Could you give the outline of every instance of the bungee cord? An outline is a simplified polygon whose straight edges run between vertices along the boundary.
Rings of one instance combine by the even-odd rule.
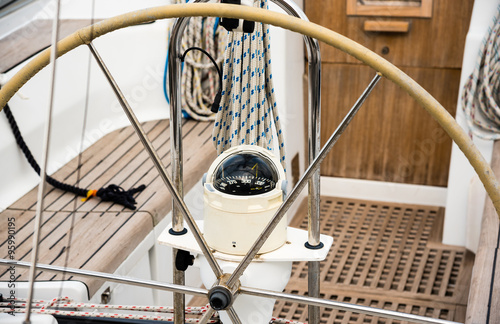
[[[232,146],[244,144],[261,146],[273,151],[275,147],[273,134],[277,134],[280,161],[286,171],[284,139],[275,96],[273,82],[273,77],[271,69],[271,52],[269,27],[261,23],[256,23],[254,33],[229,32],[224,58],[223,73],[223,86],[221,94],[221,100],[215,121],[213,133],[213,141],[219,155]],[[268,10],[268,0],[259,0],[253,4]]]
[[[110,201],[121,205],[135,211],[137,202],[134,195],[141,192],[145,189],[145,185],[141,185],[135,188],[126,190],[117,185],[113,184],[97,189],[82,188],[77,185],[71,185],[57,180],[50,176],[46,175],[45,178],[47,183],[58,189],[69,192],[81,197],[84,202],[93,197],[98,197],[104,201]],[[18,146],[23,153],[27,161],[36,173],[39,175],[41,174],[41,168],[35,159],[22,136],[16,121],[8,105],[6,105],[4,111]]]
[[[487,35],[483,41],[475,68],[473,72],[469,77],[464,87],[461,100],[463,109],[465,113],[469,129],[475,135],[481,138],[489,140],[495,140],[500,138],[500,5],[499,5],[495,16],[488,30]]]

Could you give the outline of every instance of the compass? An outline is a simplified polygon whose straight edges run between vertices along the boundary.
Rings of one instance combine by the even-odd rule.
[[[267,225],[278,208],[282,204],[286,189],[285,173],[280,161],[271,151],[255,145],[242,145],[231,148],[220,155],[211,165],[205,177],[204,184],[204,236],[211,248],[224,253],[239,255],[244,255]],[[274,250],[282,246],[286,240],[286,217],[284,217],[259,252],[264,253]]]
[[[217,168],[215,172],[213,184],[214,188],[224,193],[232,195],[257,195],[269,192],[276,188],[276,184],[279,179],[278,172],[270,159],[263,155],[256,152],[246,152],[244,153],[237,153],[230,156],[221,163]]]

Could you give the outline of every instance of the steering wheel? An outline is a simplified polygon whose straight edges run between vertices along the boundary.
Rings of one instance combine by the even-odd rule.
[[[406,74],[384,59],[361,45],[343,36],[316,24],[286,15],[258,8],[236,5],[205,3],[170,5],[136,11],[111,18],[81,29],[58,42],[57,48],[59,57],[81,45],[88,45],[92,48],[91,40],[110,32],[123,28],[162,19],[183,17],[206,16],[241,19],[260,22],[284,28],[314,38],[349,54],[371,67],[381,76],[397,84],[410,95],[436,120],[463,152],[477,173],[500,216],[500,188],[492,170],[473,143],[451,115],[426,91]],[[197,240],[205,256],[211,263],[212,268],[220,281],[217,287],[227,291],[229,299],[235,299],[238,293],[305,303],[309,305],[327,307],[402,320],[413,320],[423,323],[450,323],[445,321],[395,312],[308,297],[298,296],[277,292],[272,292],[239,286],[238,277],[230,276],[222,273],[209,248],[201,235]],[[49,63],[51,49],[49,48],[35,57],[7,82],[0,90],[0,111],[9,100],[24,84]],[[195,234],[197,228],[186,207],[164,170],[163,179],[171,192],[177,206],[186,218],[188,224]],[[165,290],[181,292],[210,295],[209,291],[173,285]],[[230,303],[226,309],[234,323],[241,323]],[[154,160],[155,151],[143,141],[146,148]],[[301,182],[310,170],[309,177],[313,173],[321,161],[316,166],[308,169]],[[297,185],[290,195],[295,191],[301,192]],[[104,274],[100,278],[109,279]],[[248,258],[255,256],[248,254]],[[157,166],[160,172],[161,166]],[[204,316],[205,320],[210,316]]]

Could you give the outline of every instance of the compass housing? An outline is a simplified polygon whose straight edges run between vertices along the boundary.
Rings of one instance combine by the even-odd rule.
[[[221,154],[212,164],[208,170],[204,184],[204,236],[209,246],[220,252],[237,255],[245,255],[283,202],[284,190],[286,186],[285,173],[278,158],[266,149],[255,145],[241,145],[230,149]],[[258,253],[266,253],[279,248],[286,242],[286,230],[287,220],[284,216],[276,228]]]

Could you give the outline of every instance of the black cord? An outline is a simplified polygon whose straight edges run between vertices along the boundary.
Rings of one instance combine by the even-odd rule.
[[[188,52],[192,50],[198,50],[204,53],[211,61],[215,67],[219,76],[219,88],[212,104],[211,110],[213,113],[217,113],[221,99],[222,87],[222,74],[218,65],[212,56],[205,50],[199,47],[190,47],[179,57],[181,61],[183,63]]]
[[[105,201],[112,201],[122,205],[130,209],[135,210],[136,201],[133,196],[135,193],[140,192],[145,189],[144,185],[126,191],[122,188],[116,185],[110,185],[107,187],[96,190],[90,190],[63,183],[47,175],[46,178],[48,183],[54,187],[62,190],[76,194],[76,195],[88,198],[95,196],[99,197]],[[33,156],[22,136],[16,121],[7,103],[3,110],[5,113],[17,144],[25,156],[28,162],[38,175],[40,175],[40,167]]]

